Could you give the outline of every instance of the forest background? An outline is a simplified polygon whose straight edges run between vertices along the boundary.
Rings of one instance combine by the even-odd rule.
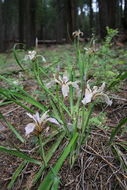
[[[26,44],[28,48],[34,46],[36,37],[40,40],[56,40],[57,43],[67,42],[71,42],[72,34],[75,30],[79,29],[84,32],[84,39],[89,39],[93,33],[99,38],[104,38],[106,35],[106,26],[109,26],[109,28],[117,29],[121,32],[126,34],[127,24],[127,0],[0,0],[0,47],[0,51],[2,52],[11,48],[17,42]]]

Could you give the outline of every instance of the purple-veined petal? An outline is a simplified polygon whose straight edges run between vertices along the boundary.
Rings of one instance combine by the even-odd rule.
[[[91,93],[88,89],[86,89],[85,94],[85,96],[82,101],[82,102],[85,106],[86,104],[91,102],[93,95],[92,91]]]
[[[28,116],[36,122],[34,115],[30,114],[31,113],[26,113]]]
[[[34,131],[35,127],[35,124],[34,123],[30,123],[26,125],[28,126],[25,127],[25,136],[27,136]]]
[[[35,123],[40,123],[40,119],[39,114],[37,111],[35,115],[34,113],[33,115],[29,113],[26,113],[29,117],[35,121]]]
[[[54,118],[50,118],[50,117],[46,120],[57,125],[60,125],[58,121]]]
[[[40,117],[38,112],[35,112],[37,113],[33,115],[34,118],[36,122],[40,123]]]
[[[78,81],[74,81],[76,82],[71,82],[71,85],[78,90],[79,90],[79,86],[78,83],[77,85]]]
[[[62,93],[64,97],[64,98],[68,96],[69,92],[69,88],[68,84],[63,84],[62,87]]]

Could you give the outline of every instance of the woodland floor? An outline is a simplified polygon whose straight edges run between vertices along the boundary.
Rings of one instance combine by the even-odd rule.
[[[114,126],[118,124],[120,120],[127,116],[127,83],[125,80],[121,87],[121,91],[116,93],[120,98],[113,101],[113,105],[106,108],[107,113],[106,118],[107,116],[106,126],[108,126],[108,130],[104,130],[104,129],[100,127],[96,127],[92,126],[92,130],[91,135],[88,141],[87,145],[83,146],[79,156],[73,167],[74,168],[70,168],[68,159],[66,160],[60,171],[59,175],[61,183],[59,189],[62,190],[120,190],[125,189],[124,186],[127,187],[127,174],[121,169],[119,161],[114,156],[108,144],[110,133]],[[24,136],[24,128],[30,121],[26,114],[26,110],[13,103],[0,107],[0,111],[13,126]],[[7,190],[7,185],[9,182],[13,173],[21,162],[21,159],[15,157],[5,153],[0,152],[0,190]],[[34,149],[33,139],[27,140],[26,144],[20,144],[13,134],[8,128],[4,122],[0,121],[0,145],[13,147],[17,147],[26,152],[29,153],[29,149],[30,150]],[[18,178],[12,190],[24,190],[27,186],[27,189],[36,190],[37,188],[37,184],[35,187],[31,187],[31,182],[34,174],[38,171],[39,167],[31,164],[27,164],[24,169],[22,173]],[[23,81],[24,90],[25,89],[30,92],[37,88],[36,83],[30,79],[29,81]],[[61,152],[65,145],[65,141],[59,148],[57,152],[50,162],[51,165],[53,165]],[[116,136],[116,142],[127,141],[127,130],[123,136]],[[100,110],[102,113],[104,109],[103,106],[96,106],[95,109],[94,114],[97,114]],[[12,75],[18,78],[18,74],[11,72],[10,76]],[[15,70],[15,68],[10,67],[9,70]],[[127,152],[124,153],[127,159]],[[3,85],[1,80],[0,85]],[[42,180],[44,176],[40,179]]]

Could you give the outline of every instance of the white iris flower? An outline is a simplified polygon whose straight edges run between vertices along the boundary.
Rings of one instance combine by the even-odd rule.
[[[79,87],[77,83],[79,83],[79,81],[74,81],[76,82],[69,81],[69,76],[68,78],[67,73],[66,73],[62,75],[64,76],[63,77],[59,76],[57,77],[53,77],[55,78],[55,82],[59,84],[61,86],[63,97],[64,95],[64,98],[68,96],[69,92],[69,86],[72,85],[75,89],[76,87],[77,93],[79,91]]]
[[[29,60],[33,61],[38,57],[40,57],[42,60],[42,62],[46,62],[46,61],[45,57],[41,55],[37,55],[37,53],[34,49],[33,51],[28,51],[28,53],[25,57],[24,59],[25,61]]]
[[[27,124],[25,128],[25,135],[28,136],[32,133],[35,133],[37,135],[41,133],[44,129],[46,123],[49,122],[53,123],[59,126],[60,126],[60,125],[56,119],[54,118],[49,117],[49,115],[47,113],[50,111],[47,111],[40,117],[38,112],[35,113],[37,114],[32,115],[29,113],[27,113],[28,116],[32,119],[33,119],[34,122],[32,123]]]
[[[25,61],[30,60],[32,61],[36,59],[37,52],[33,50],[34,51],[28,51],[28,53],[25,57],[24,59]]]
[[[83,36],[83,32],[80,31],[80,28],[79,30],[72,33],[72,35],[74,38],[78,37],[76,38],[80,38],[80,36]]]
[[[107,95],[103,92],[105,87],[105,83],[103,83],[100,87],[94,86],[92,90],[89,85],[89,81],[87,81],[87,87],[85,91],[85,96],[82,101],[83,104],[85,105],[89,103],[93,100],[97,98],[96,97],[100,96],[101,97],[104,99],[108,106],[109,104],[111,107],[112,102],[109,98],[108,95]]]

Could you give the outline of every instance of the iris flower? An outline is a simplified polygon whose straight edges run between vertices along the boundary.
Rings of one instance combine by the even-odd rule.
[[[99,96],[103,98],[107,104],[108,105],[110,105],[111,107],[112,102],[109,98],[108,95],[107,95],[103,92],[105,87],[105,83],[103,83],[100,87],[94,86],[92,90],[89,85],[89,81],[87,81],[87,87],[85,91],[85,96],[82,101],[83,104],[85,105],[89,103],[93,100],[94,100]]]
[[[83,36],[83,32],[80,31],[80,28],[79,30],[72,33],[72,35],[74,38],[78,37],[76,38],[80,38],[80,36]]]
[[[25,128],[25,135],[28,136],[32,133],[36,135],[40,134],[45,128],[45,124],[48,122],[54,123],[55,124],[59,126],[60,126],[60,125],[56,119],[54,118],[49,117],[48,112],[50,111],[47,111],[40,117],[38,112],[35,113],[37,114],[32,115],[29,113],[27,113],[28,116],[32,119],[33,119],[34,122],[32,123],[27,124]]]
[[[37,57],[41,57],[42,61],[42,62],[46,62],[46,59],[41,55],[37,55],[37,53],[34,49],[33,51],[28,51],[28,54],[26,55],[24,59],[25,61],[29,60],[34,61]]]
[[[88,48],[84,47],[84,49],[88,55],[90,55],[96,53],[99,49],[94,47]]]
[[[63,97],[64,95],[64,98],[68,96],[69,92],[69,86],[71,85],[75,88],[76,88],[77,91],[79,91],[79,87],[77,83],[80,81],[74,81],[76,82],[69,81],[69,76],[68,78],[67,73],[66,73],[62,76],[64,77],[59,76],[57,77],[53,77],[55,78],[55,82],[59,84],[61,86]]]
[[[25,57],[24,59],[25,61],[30,60],[32,61],[36,59],[37,52],[33,50],[34,51],[28,51],[28,53]]]

